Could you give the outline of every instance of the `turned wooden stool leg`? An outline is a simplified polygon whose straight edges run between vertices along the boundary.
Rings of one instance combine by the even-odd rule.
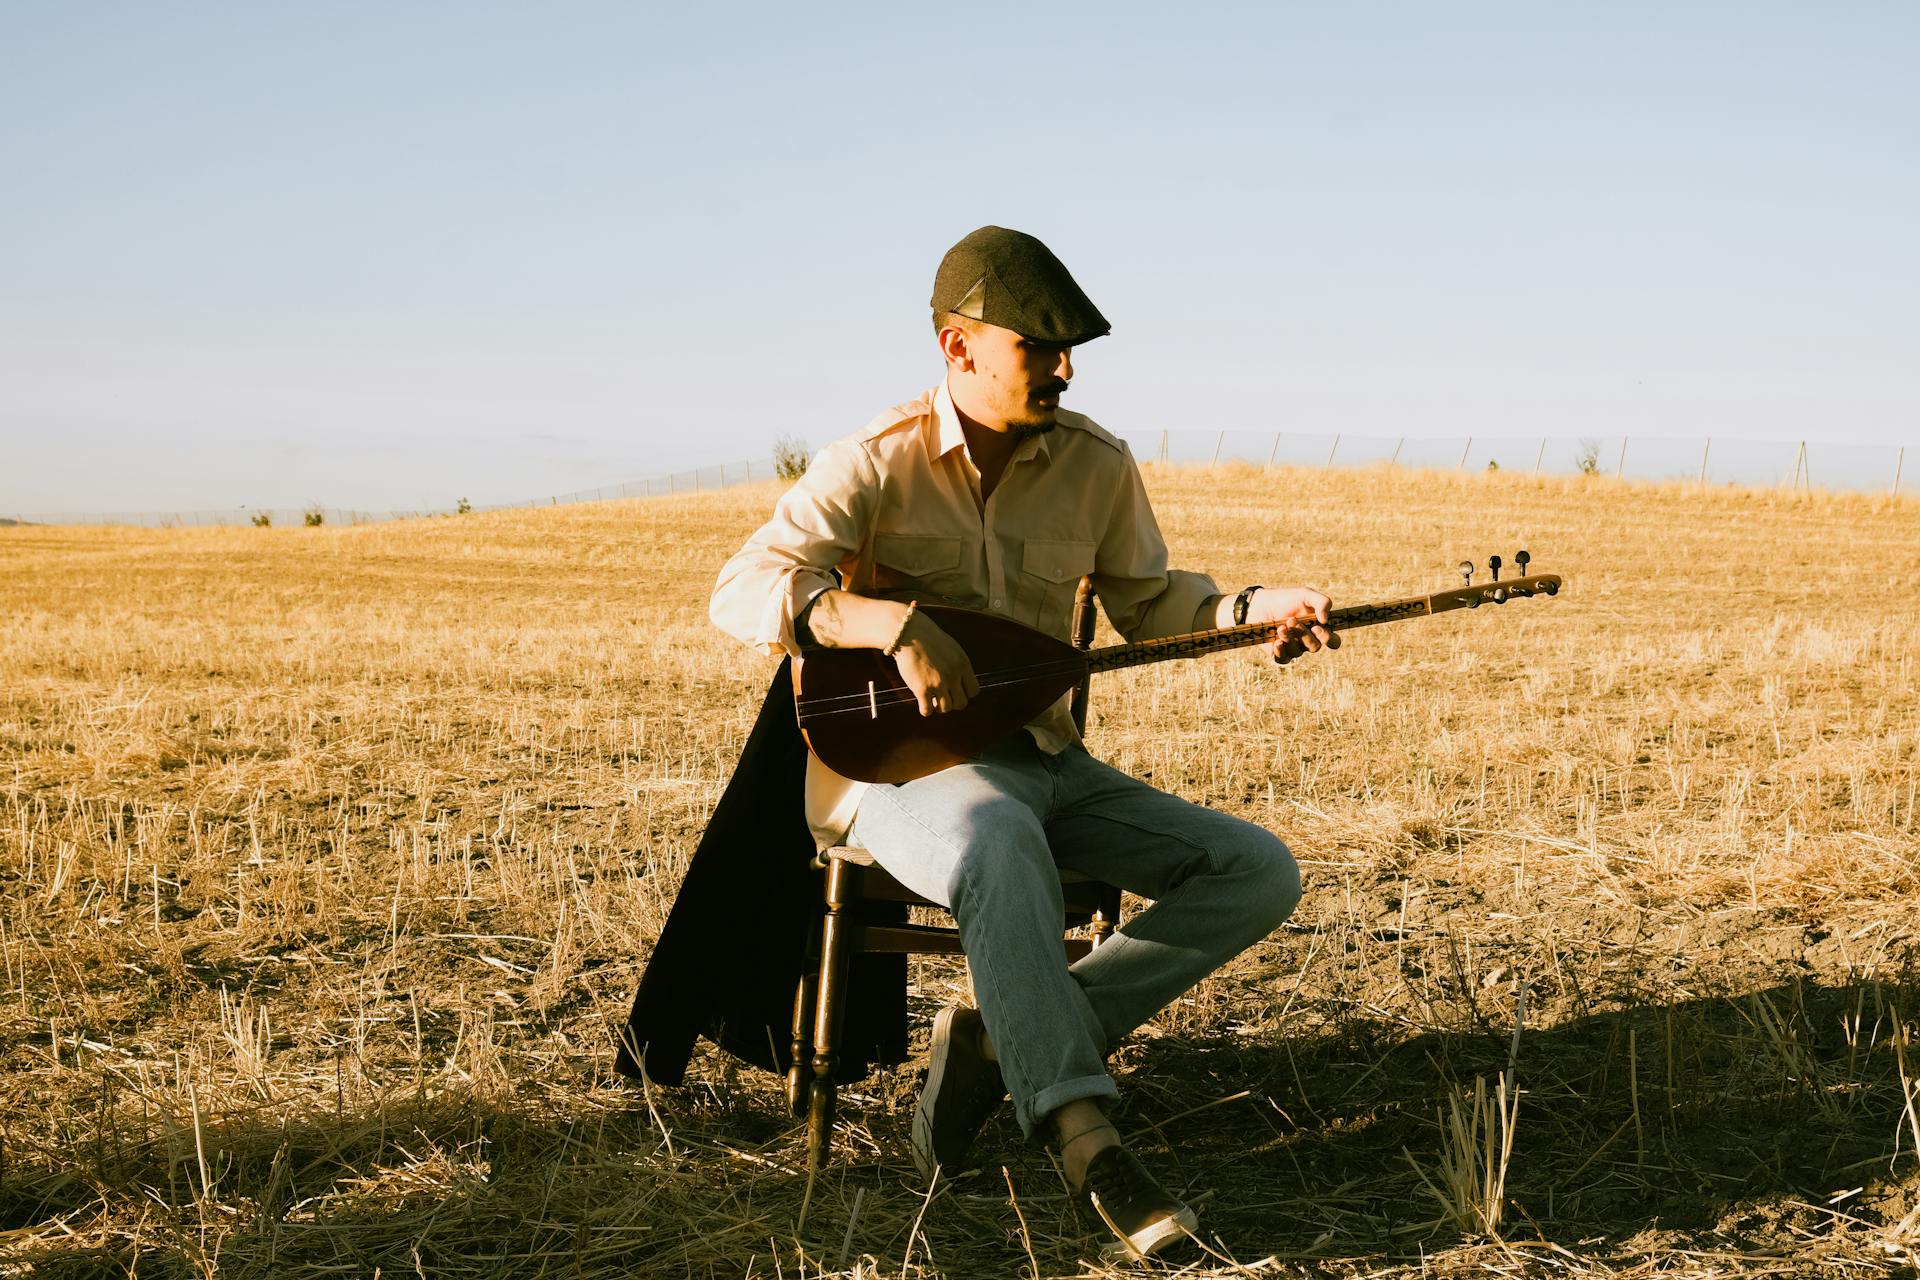
[[[1111,886],[1103,886],[1099,901],[1089,921],[1091,948],[1097,948],[1113,934],[1120,915],[1120,890]]]
[[[791,1116],[799,1117],[806,1114],[813,1047],[811,1029],[819,963],[816,938],[810,949],[796,986],[791,1036],[790,1063],[787,1075],[787,1098]]]
[[[829,1150],[836,1100],[835,1080],[848,956],[857,928],[845,909],[858,898],[863,868],[844,859],[833,859],[829,865],[826,892],[826,912],[822,928],[818,991],[813,1031],[812,1081],[808,1123],[809,1166],[816,1169],[823,1167]]]

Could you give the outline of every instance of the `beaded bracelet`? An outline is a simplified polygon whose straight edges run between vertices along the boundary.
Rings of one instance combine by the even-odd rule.
[[[909,602],[907,611],[903,618],[898,631],[893,639],[882,651],[884,656],[891,657],[895,656],[900,648],[906,630],[917,608],[917,600]]]

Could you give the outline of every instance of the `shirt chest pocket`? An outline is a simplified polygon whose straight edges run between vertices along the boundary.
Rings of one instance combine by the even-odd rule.
[[[950,600],[961,600],[968,594],[961,569],[962,541],[959,536],[876,533],[873,545],[875,585],[883,589],[924,591],[931,595]]]
[[[1025,540],[1022,553],[1022,615],[1033,625],[1048,633],[1064,635],[1069,623],[1074,590],[1079,580],[1093,571],[1097,546],[1093,541],[1030,538]]]

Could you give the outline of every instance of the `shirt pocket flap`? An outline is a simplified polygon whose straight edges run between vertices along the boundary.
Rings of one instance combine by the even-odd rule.
[[[1024,543],[1022,569],[1029,575],[1054,583],[1075,581],[1092,571],[1095,561],[1095,545],[1092,541],[1039,539],[1029,538]]]
[[[874,557],[877,562],[897,571],[916,577],[952,569],[959,564],[962,540],[956,536],[878,533],[874,541]]]

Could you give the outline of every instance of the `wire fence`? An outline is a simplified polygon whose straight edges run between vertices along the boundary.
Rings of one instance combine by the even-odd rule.
[[[1577,439],[1559,438],[1392,437],[1280,432],[1167,430],[1119,433],[1142,461],[1189,465],[1245,464],[1263,467],[1387,466],[1544,474],[1589,474],[1641,481],[1684,481],[1702,485],[1899,493],[1915,487],[1904,473],[1906,446],[1811,442],[1615,436]],[[73,512],[0,517],[0,524],[96,524],[158,527],[354,525],[473,511],[508,510],[706,491],[777,479],[777,462],[770,458],[717,464],[515,502],[376,512],[328,507],[211,509],[138,512]]]
[[[1903,476],[1905,446],[1825,442],[1617,436],[1574,439],[1555,437],[1389,437],[1249,431],[1183,432],[1121,433],[1141,459],[1182,464],[1247,463],[1264,467],[1397,465],[1402,467],[1554,474],[1593,474],[1640,481],[1685,481],[1698,484],[1899,493],[1910,478]]]

